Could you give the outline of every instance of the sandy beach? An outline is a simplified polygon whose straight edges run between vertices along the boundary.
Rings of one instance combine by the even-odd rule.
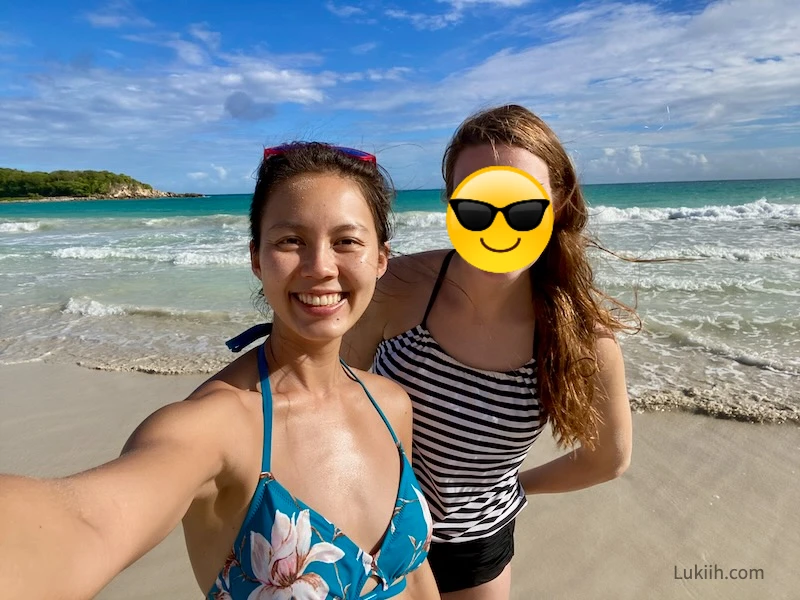
[[[516,555],[513,564],[513,598],[582,599],[700,598],[705,599],[796,598],[800,577],[800,531],[796,512],[800,502],[800,428],[795,424],[772,425],[744,423],[679,412],[634,414],[634,461],[623,478],[588,490],[566,494],[532,497],[518,522]],[[3,418],[0,424],[0,471],[39,476],[58,476],[81,470],[115,457],[133,428],[148,414],[165,403],[184,398],[205,376],[165,376],[95,371],[64,364],[32,363],[0,366],[0,384]],[[179,527],[162,544],[114,580],[98,597],[103,600],[143,598],[196,599],[203,597],[194,581]],[[559,454],[549,435],[542,435],[524,466],[544,462]],[[746,580],[730,579],[732,569]]]

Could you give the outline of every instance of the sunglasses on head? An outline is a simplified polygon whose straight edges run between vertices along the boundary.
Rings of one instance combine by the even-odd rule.
[[[498,212],[502,213],[509,226],[516,231],[530,231],[539,226],[550,201],[545,199],[535,199],[518,201],[501,208],[496,207],[491,204],[475,200],[461,199],[449,200],[449,202],[459,223],[466,229],[470,231],[483,231],[491,226]]]
[[[324,144],[332,149],[357,159],[377,164],[376,157],[373,155],[363,151],[347,147]],[[303,143],[291,143],[264,149],[264,160],[272,156],[277,156],[283,154],[288,151],[306,145]]]

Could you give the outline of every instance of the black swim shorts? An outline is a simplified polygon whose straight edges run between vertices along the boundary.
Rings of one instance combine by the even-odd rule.
[[[499,531],[488,537],[461,543],[432,543],[428,556],[428,560],[434,575],[440,593],[453,592],[470,588],[489,582],[498,577],[514,556],[514,519]]]

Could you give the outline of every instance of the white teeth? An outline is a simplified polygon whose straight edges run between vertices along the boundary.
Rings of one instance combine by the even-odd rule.
[[[325,306],[335,304],[341,301],[342,297],[341,293],[321,295],[315,295],[299,293],[297,295],[301,302],[308,305],[317,306]]]

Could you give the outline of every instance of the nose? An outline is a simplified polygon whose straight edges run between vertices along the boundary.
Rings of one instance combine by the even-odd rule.
[[[301,275],[307,278],[320,280],[335,277],[338,273],[338,268],[335,253],[329,244],[308,245],[302,257],[301,270]]]

